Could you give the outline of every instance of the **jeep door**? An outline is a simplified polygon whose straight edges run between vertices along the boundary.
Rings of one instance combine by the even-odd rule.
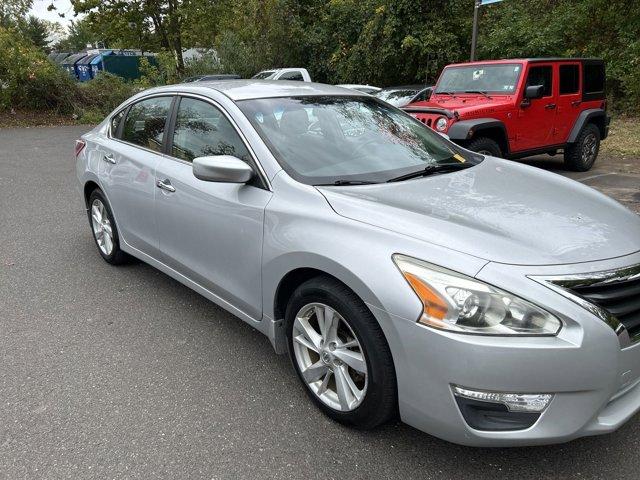
[[[554,68],[552,63],[530,63],[527,70],[525,84],[520,97],[524,102],[520,107],[516,124],[516,141],[512,151],[532,150],[553,144],[552,135],[556,113],[556,97],[554,85]],[[528,104],[523,95],[527,86],[543,85],[543,97],[539,99],[532,99]]]
[[[582,95],[581,92],[581,62],[568,62],[557,64],[559,84],[559,91],[556,102],[556,118],[554,127],[554,143],[565,143],[581,110]]]
[[[258,172],[257,165],[247,146],[229,116],[214,101],[184,95],[180,96],[172,116],[167,148],[168,155],[158,163],[156,171],[156,217],[162,261],[172,268],[255,319],[260,319],[262,314],[261,268],[264,210],[272,194],[265,186]],[[192,160],[198,156],[232,155],[250,164],[256,173],[253,179],[246,184],[201,181],[193,175]]]

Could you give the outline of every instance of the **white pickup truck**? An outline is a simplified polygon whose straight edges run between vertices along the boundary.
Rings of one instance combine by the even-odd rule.
[[[251,77],[255,79],[272,80],[285,80],[296,81],[311,82],[311,78],[308,72],[305,68],[280,68],[278,69],[264,70]]]

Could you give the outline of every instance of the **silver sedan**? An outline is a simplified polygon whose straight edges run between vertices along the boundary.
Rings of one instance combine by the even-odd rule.
[[[277,353],[288,353],[302,385],[316,405],[334,420],[369,429],[398,416],[407,423],[446,440],[471,445],[528,445],[557,442],[615,430],[640,409],[640,219],[613,200],[571,180],[530,167],[472,153],[452,143],[399,110],[375,98],[341,88],[308,83],[234,80],[169,86],[145,91],[128,100],[76,143],[77,174],[98,252],[114,266],[137,258],[161,270],[252,325],[270,339]]]

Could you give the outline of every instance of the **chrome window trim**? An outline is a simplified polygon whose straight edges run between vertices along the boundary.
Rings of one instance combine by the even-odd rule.
[[[615,269],[581,274],[542,276],[527,276],[531,279],[551,289],[578,304],[599,318],[610,326],[617,335],[621,348],[625,348],[640,341],[640,334],[631,338],[625,326],[613,315],[603,308],[574,293],[569,289],[577,287],[606,285],[610,283],[640,279],[640,264]]]

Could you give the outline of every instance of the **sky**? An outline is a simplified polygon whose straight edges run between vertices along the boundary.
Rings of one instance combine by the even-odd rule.
[[[73,17],[73,9],[70,0],[33,0],[33,5],[30,13],[40,18],[52,21],[56,21],[60,23],[65,27]],[[52,3],[55,5],[57,9],[49,12],[46,8]],[[65,18],[60,18],[57,13],[64,13],[66,14]]]

